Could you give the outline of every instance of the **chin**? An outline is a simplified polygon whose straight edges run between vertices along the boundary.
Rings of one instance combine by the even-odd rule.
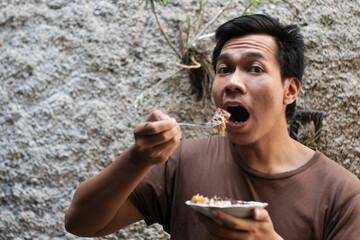
[[[255,141],[253,138],[248,137],[243,134],[237,133],[239,134],[234,133],[230,133],[228,132],[227,134],[229,138],[230,142],[231,142],[236,145],[242,146],[246,146],[253,145]]]

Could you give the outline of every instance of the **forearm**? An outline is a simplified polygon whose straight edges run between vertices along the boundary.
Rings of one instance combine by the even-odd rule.
[[[176,120],[170,118],[159,111],[154,111],[146,121],[153,121],[151,124],[147,123],[143,123],[136,126],[134,130],[135,144],[118,157],[111,165],[98,175],[86,181],[80,185],[75,193],[74,198],[70,207],[66,212],[65,225],[68,231],[81,236],[95,236],[113,231],[141,218],[141,214],[133,207],[131,212],[125,203],[130,204],[126,200],[130,194],[154,165],[164,163],[168,159],[179,143],[181,136],[180,127],[176,125]],[[139,217],[134,218],[135,214]]]
[[[65,224],[68,231],[78,235],[89,236],[103,228],[112,221],[118,210],[134,189],[151,168],[151,165],[146,165],[141,163],[134,153],[134,147],[132,146],[122,154],[110,165],[101,173],[89,179],[81,184],[76,191],[71,205],[66,213]]]

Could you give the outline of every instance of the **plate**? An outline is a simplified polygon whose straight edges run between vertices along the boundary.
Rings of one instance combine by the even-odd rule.
[[[185,202],[185,203],[197,211],[211,218],[213,218],[210,210],[219,209],[224,212],[235,217],[241,218],[250,217],[252,214],[252,209],[257,208],[264,208],[269,205],[268,204],[268,203],[252,201],[241,201],[241,203],[234,205],[228,206],[222,207],[224,206],[217,206],[205,204],[193,203],[189,200]]]

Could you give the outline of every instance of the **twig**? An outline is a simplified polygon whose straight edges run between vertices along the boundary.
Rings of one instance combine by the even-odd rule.
[[[158,18],[158,14],[157,14],[155,9],[155,5],[153,1],[151,1],[151,7],[152,11],[155,16],[155,18],[159,28],[161,31],[167,42],[174,51],[178,56],[181,59],[182,58],[180,53],[179,53],[174,45],[173,45],[168,36],[164,30]]]
[[[196,29],[195,33],[198,33],[200,31],[202,24],[203,26],[204,15],[204,11],[201,11],[200,14],[198,22],[198,25]]]
[[[183,68],[188,69],[196,69],[201,67],[202,65],[198,62],[197,62],[193,56],[191,56],[191,60],[196,64],[192,65],[184,65],[186,64],[177,63],[177,65]]]
[[[188,47],[192,47],[195,41],[198,40],[198,39],[209,26],[215,22],[224,11],[225,11],[232,1],[233,0],[229,0],[227,4],[210,20],[196,35],[194,38],[192,38],[188,45]]]
[[[186,40],[186,44],[189,42],[190,38],[190,34],[191,22],[189,17],[187,20],[188,25],[187,25]]]
[[[198,40],[201,40],[207,38],[214,37],[215,36],[215,32],[211,33],[210,33],[202,35],[198,37]]]
[[[179,25],[179,46],[182,57],[183,60],[184,56],[185,50],[185,46],[184,42],[182,29],[180,23]]]
[[[180,84],[180,82],[181,78],[179,77],[176,82],[172,97],[172,98],[167,109],[166,113],[169,114],[172,108],[173,104],[175,100],[176,94],[178,87]]]
[[[138,97],[136,101],[135,106],[136,106],[141,103],[141,102],[146,95],[147,97],[147,95],[161,84],[166,81],[170,79],[184,71],[187,71],[183,69],[182,69],[173,73],[169,76],[160,80],[155,84],[151,87],[143,91]]]

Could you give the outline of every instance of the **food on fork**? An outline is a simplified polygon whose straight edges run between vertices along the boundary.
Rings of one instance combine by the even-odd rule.
[[[231,114],[223,109],[219,108],[218,107],[214,115],[210,121],[206,123],[194,123],[180,122],[176,123],[180,126],[200,127],[205,128],[212,128],[216,133],[218,130],[222,130],[222,136],[225,136],[225,132],[226,126],[231,115]],[[150,121],[146,121],[146,123],[153,123]]]
[[[217,109],[214,116],[213,117],[210,122],[211,127],[216,131],[218,130],[222,130],[222,136],[224,136],[225,135],[226,123],[228,123],[229,117],[230,119],[231,114],[225,110],[221,108],[217,108]]]

